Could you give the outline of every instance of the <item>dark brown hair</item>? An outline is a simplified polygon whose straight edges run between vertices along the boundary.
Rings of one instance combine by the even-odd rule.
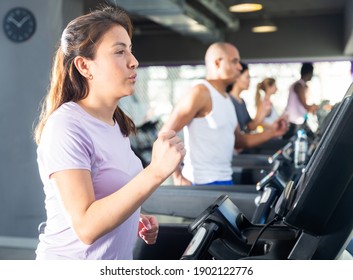
[[[39,144],[43,129],[50,115],[65,102],[73,101],[75,102],[84,99],[88,94],[88,84],[86,78],[81,75],[74,65],[74,57],[81,56],[91,59],[95,58],[97,46],[100,42],[104,34],[114,26],[119,25],[123,27],[127,32],[130,38],[132,37],[132,23],[127,13],[121,9],[112,7],[104,7],[83,15],[71,21],[64,30],[61,38],[60,45],[55,55],[52,70],[50,87],[47,95],[42,105],[42,110],[35,131],[34,137],[37,144]],[[136,131],[135,125],[131,119],[117,106],[114,114],[114,118],[124,136],[127,136]]]

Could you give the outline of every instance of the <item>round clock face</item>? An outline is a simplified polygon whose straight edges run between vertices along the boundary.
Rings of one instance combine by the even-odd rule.
[[[3,28],[6,35],[11,41],[18,43],[23,42],[27,40],[34,34],[36,27],[36,23],[34,15],[27,9],[21,7],[17,7],[12,9],[5,15],[3,23]]]

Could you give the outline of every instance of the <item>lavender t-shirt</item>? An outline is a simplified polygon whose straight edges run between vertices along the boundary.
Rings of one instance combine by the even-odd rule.
[[[36,251],[37,259],[132,259],[133,246],[136,242],[140,209],[134,212],[125,222],[90,245],[86,245],[79,240],[71,225],[60,198],[59,192],[50,180],[50,175],[58,171],[72,169],[85,169],[90,171],[94,189],[95,196],[97,200],[111,194],[121,188],[143,169],[140,161],[131,149],[129,139],[123,136],[118,125],[111,126],[91,116],[76,103],[69,102],[64,104],[51,115],[46,124],[37,151],[37,159],[41,178],[44,185],[45,199],[45,205],[47,213],[47,223],[44,234],[40,234],[39,243]]]

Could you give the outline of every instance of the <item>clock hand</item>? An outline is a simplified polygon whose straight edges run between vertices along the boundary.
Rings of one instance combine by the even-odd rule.
[[[28,14],[27,16],[26,16],[19,22],[19,26],[17,27],[22,27],[22,26],[29,18]]]
[[[8,18],[8,21],[13,23],[17,26],[16,27],[20,28],[22,25],[23,24],[20,25],[18,21],[11,16],[11,17]]]

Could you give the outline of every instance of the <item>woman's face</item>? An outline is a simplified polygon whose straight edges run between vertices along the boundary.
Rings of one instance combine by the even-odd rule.
[[[239,77],[236,81],[237,86],[242,90],[247,90],[249,89],[250,81],[250,77],[249,70],[245,70]]]
[[[89,62],[89,70],[93,77],[93,79],[89,81],[89,87],[90,93],[98,94],[102,97],[112,98],[118,100],[122,97],[132,95],[134,91],[134,87],[137,75],[135,70],[138,66],[138,62],[132,53],[131,47],[131,41],[126,30],[122,26],[116,25],[109,29],[102,38],[102,39],[97,48],[95,58]]]
[[[277,90],[277,88],[276,83],[273,83],[272,85],[268,87],[268,92],[270,95],[274,94]]]

